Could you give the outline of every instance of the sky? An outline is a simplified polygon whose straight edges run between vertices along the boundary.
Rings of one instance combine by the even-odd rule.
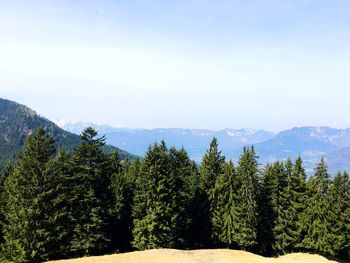
[[[105,0],[56,0],[36,1],[0,0],[0,96],[25,104],[49,119],[78,120],[134,128],[202,128],[216,130],[227,128],[250,128],[277,131],[298,126],[329,126],[339,128],[350,127],[350,1],[300,0],[124,0],[109,1]]]

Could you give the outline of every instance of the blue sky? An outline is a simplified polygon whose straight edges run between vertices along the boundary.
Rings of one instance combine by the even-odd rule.
[[[296,126],[311,125],[324,125],[336,127],[350,127],[350,1],[296,0],[281,1],[217,0],[167,0],[63,1],[32,1],[0,0],[0,96],[21,102],[37,110],[40,114],[52,119],[69,119],[144,128],[167,127],[204,128],[213,129],[249,127],[276,131]]]

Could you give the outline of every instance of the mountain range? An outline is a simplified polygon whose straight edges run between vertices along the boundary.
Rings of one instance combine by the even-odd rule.
[[[237,162],[244,145],[254,145],[259,156],[260,165],[277,160],[285,160],[290,156],[293,160],[298,156],[302,157],[309,174],[322,156],[324,156],[332,174],[338,171],[346,170],[350,171],[350,129],[338,129],[327,127],[302,127],[289,129],[276,133],[263,130],[243,129],[225,129],[217,131],[202,129],[183,129],[179,128],[167,129],[162,128],[154,129],[133,129],[122,127],[115,127],[107,125],[99,125],[92,123],[77,121],[57,121],[53,122],[39,115],[33,110],[19,103],[0,98],[0,170],[6,159],[13,159],[21,148],[27,136],[33,132],[37,127],[41,126],[55,138],[57,146],[72,150],[80,141],[79,134],[87,127],[91,126],[97,130],[101,136],[105,134],[107,144],[106,151],[118,150],[122,157],[144,156],[150,144],[164,139],[168,146],[184,147],[192,159],[199,163],[213,136],[218,139],[220,148],[227,158]]]
[[[80,137],[77,135],[64,130],[56,125],[55,123],[39,115],[33,110],[21,104],[8,100],[0,98],[0,170],[1,170],[6,160],[10,160],[15,158],[18,152],[22,147],[27,136],[31,134],[35,129],[41,126],[51,135],[54,137],[57,147],[64,148],[69,151],[73,149],[80,141]],[[131,158],[134,156],[113,146],[107,145],[105,148],[106,151],[118,150],[123,158],[127,156]]]
[[[285,160],[290,156],[293,160],[300,155],[303,159],[308,173],[312,173],[313,169],[322,156],[324,156],[330,169],[333,174],[339,170],[350,170],[350,129],[338,129],[327,127],[302,127],[294,128],[276,133],[263,130],[243,129],[225,129],[217,131],[198,129],[183,129],[179,128],[167,129],[133,129],[103,125],[78,121],[57,121],[56,123],[65,130],[78,134],[87,126],[91,126],[107,137],[107,142],[137,155],[143,156],[149,145],[157,141],[164,139],[168,146],[184,147],[188,152],[191,158],[199,163],[212,138],[217,137],[220,148],[227,158],[237,161],[242,151],[242,147],[246,145],[254,145],[259,156],[259,160],[262,165],[277,160]]]

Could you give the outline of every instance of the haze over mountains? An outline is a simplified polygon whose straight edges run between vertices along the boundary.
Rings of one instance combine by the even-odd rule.
[[[220,148],[227,158],[237,161],[242,151],[242,147],[246,145],[254,145],[259,156],[260,163],[263,165],[268,162],[272,162],[276,160],[285,160],[289,157],[294,158],[300,155],[303,159],[308,172],[311,173],[317,162],[324,156],[332,174],[340,170],[350,170],[350,129],[338,129],[326,127],[306,127],[294,128],[277,133],[262,130],[242,129],[225,129],[218,131],[199,129],[183,129],[179,128],[167,129],[134,129],[76,121],[59,121],[53,122],[39,115],[26,106],[4,99],[0,99],[0,166],[6,159],[14,157],[23,144],[26,137],[38,126],[44,126],[55,138],[59,146],[70,149],[80,141],[78,135],[89,125],[99,131],[100,135],[106,135],[107,143],[125,151],[120,150],[123,156],[129,155],[128,152],[142,157],[151,143],[164,139],[168,146],[184,147],[188,152],[191,158],[199,163],[213,136],[218,139]]]
[[[182,129],[178,128],[170,129],[133,129],[75,121],[57,121],[56,123],[65,130],[78,134],[87,126],[91,126],[106,136],[108,143],[119,147],[139,156],[143,156],[150,144],[164,139],[169,146],[184,147],[188,152],[192,159],[199,163],[213,136],[217,138],[220,144],[220,148],[227,158],[237,161],[241,153],[243,145],[254,145],[259,156],[260,163],[263,164],[277,160],[286,160],[288,157],[295,158],[300,155],[303,159],[308,172],[311,173],[314,167],[321,157],[325,157],[329,166],[331,173],[335,173],[339,170],[350,170],[350,129],[338,129],[326,127],[306,127],[294,128],[277,133],[262,130],[242,129],[226,129],[218,131],[194,129]]]

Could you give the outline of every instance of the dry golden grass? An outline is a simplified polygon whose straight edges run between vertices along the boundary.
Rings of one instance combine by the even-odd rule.
[[[270,263],[327,263],[334,262],[336,261],[331,261],[321,256],[302,253],[296,253],[276,258],[267,258],[244,251],[219,249],[213,250],[191,250],[193,251],[166,249],[158,249],[154,250],[141,251],[103,256],[90,257],[68,260],[54,261],[50,261],[50,263]]]

